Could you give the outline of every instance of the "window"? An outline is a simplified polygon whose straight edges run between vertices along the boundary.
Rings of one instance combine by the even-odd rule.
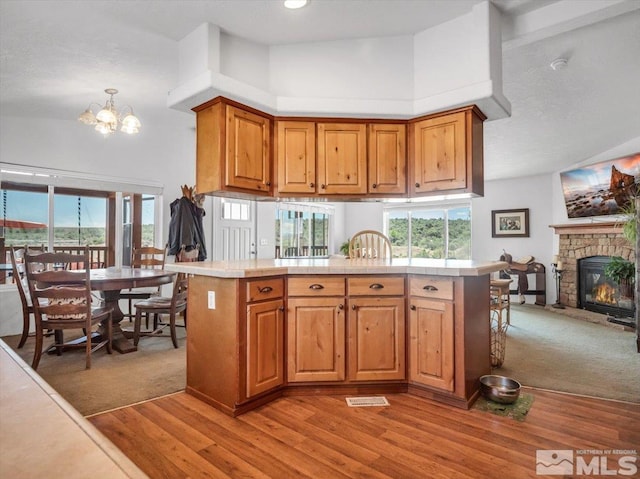
[[[87,174],[0,163],[2,178],[0,185],[0,197],[2,209],[0,219],[0,237],[4,237],[4,244],[0,244],[0,257],[9,262],[7,246],[44,245],[50,250],[63,251],[77,251],[78,247],[90,246],[91,260],[94,267],[127,264],[125,233],[127,223],[129,237],[139,244],[152,246],[159,235],[158,207],[161,197],[162,189],[159,185],[126,183],[121,180],[94,176]],[[117,205],[117,197],[128,198]],[[118,225],[116,218],[121,218],[125,224]]]
[[[392,244],[392,256],[398,258],[430,258],[471,259],[471,211],[470,204],[465,204],[442,206],[427,206],[423,205],[398,207],[392,206],[386,207],[384,213],[385,231]]]
[[[57,188],[54,191],[54,211],[53,215],[54,221],[54,246],[70,246],[75,245],[106,246],[107,208],[106,193],[101,197],[87,196],[85,192],[64,193]]]
[[[333,213],[333,207],[301,204],[280,204],[276,210],[276,258],[328,257],[329,241],[330,218]]]
[[[221,202],[222,219],[227,220],[246,221],[250,220],[250,200],[228,199],[222,199]]]

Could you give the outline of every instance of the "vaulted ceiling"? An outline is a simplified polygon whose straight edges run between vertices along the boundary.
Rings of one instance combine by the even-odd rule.
[[[104,101],[103,88],[115,87],[120,90],[117,101],[132,104],[148,129],[155,123],[184,117],[186,125],[193,121],[187,114],[166,108],[167,93],[178,83],[178,41],[204,22],[211,22],[229,34],[269,45],[414,34],[468,12],[479,0],[312,0],[301,10],[287,11],[278,0],[256,0],[178,1],[174,0],[82,1],[31,1],[3,0],[0,4],[0,115],[74,120],[90,101]],[[511,117],[485,123],[485,179],[499,179],[549,173],[579,162],[640,136],[640,87],[640,1],[616,0],[593,2],[586,0],[491,0],[503,14],[503,92],[513,108]],[[551,61],[559,57],[568,59],[567,67],[558,71],[550,68]]]

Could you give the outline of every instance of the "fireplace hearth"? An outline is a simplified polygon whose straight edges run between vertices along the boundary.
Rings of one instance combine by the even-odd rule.
[[[587,310],[605,314],[617,318],[634,318],[635,307],[633,295],[633,288],[618,283],[605,275],[604,268],[612,258],[608,256],[593,256],[578,260],[578,307]]]

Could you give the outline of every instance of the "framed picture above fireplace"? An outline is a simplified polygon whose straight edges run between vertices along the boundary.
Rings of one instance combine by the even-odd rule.
[[[640,192],[640,152],[627,156],[602,162],[576,169],[560,173],[563,192],[568,218],[574,218],[623,214],[631,199]]]
[[[492,210],[492,237],[529,237],[529,208],[525,209]]]

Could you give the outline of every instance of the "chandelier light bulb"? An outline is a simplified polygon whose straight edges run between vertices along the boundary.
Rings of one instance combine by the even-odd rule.
[[[78,120],[87,125],[95,125],[96,123],[96,118],[92,111],[90,107],[88,107],[78,118]]]

